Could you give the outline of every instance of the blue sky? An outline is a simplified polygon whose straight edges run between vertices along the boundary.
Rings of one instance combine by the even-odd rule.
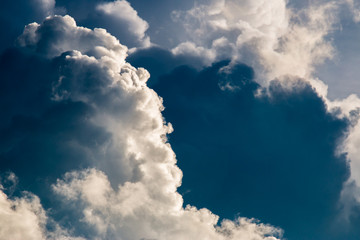
[[[360,239],[360,125],[359,121],[360,89],[358,78],[360,27],[360,2],[353,0],[328,1],[242,0],[131,1],[63,0],[5,0],[0,3],[0,181],[0,239],[66,239],[70,240],[97,239],[141,240],[150,239],[273,240],[277,239],[300,240],[308,239],[353,240]]]

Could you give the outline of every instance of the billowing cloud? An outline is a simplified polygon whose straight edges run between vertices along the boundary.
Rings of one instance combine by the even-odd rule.
[[[5,118],[1,120],[0,128],[7,140],[0,143],[1,170],[11,169],[20,179],[20,188],[35,191],[47,207],[51,207],[52,216],[64,230],[68,229],[73,235],[93,239],[260,239],[274,239],[281,237],[282,231],[271,226],[262,224],[255,220],[240,217],[235,221],[224,220],[218,225],[219,217],[207,210],[188,206],[183,209],[183,200],[176,188],[181,185],[182,173],[176,164],[175,154],[167,141],[167,134],[172,131],[171,125],[165,123],[161,113],[163,109],[162,100],[154,91],[145,85],[150,74],[143,68],[135,68],[125,61],[127,48],[103,29],[92,30],[78,26],[70,16],[49,17],[41,24],[33,23],[28,25],[18,40],[19,48],[9,50],[1,56],[2,92],[0,100]],[[24,212],[37,227],[43,224],[43,215],[33,215],[32,200],[26,202]],[[9,99],[15,93],[19,98],[9,103]],[[0,228],[8,228],[5,222]],[[35,206],[41,209],[37,201]],[[21,185],[22,179],[27,184]]]
[[[21,34],[23,29],[25,25],[31,22],[38,21],[42,21],[46,17],[53,14],[56,11],[55,6],[55,0],[18,0],[15,5],[13,1],[9,0],[5,0],[0,2],[0,23],[2,27],[0,29],[0,33],[1,37],[0,42],[0,53],[9,46],[13,45],[14,39]]]
[[[128,26],[129,32],[134,34],[142,44],[143,47],[147,47],[150,46],[150,40],[149,36],[146,36],[145,33],[149,26],[147,22],[138,16],[137,12],[131,7],[130,3],[125,0],[117,0],[113,2],[103,3],[97,5],[96,9],[101,12],[112,17],[117,20],[124,21]]]
[[[265,84],[274,79],[286,75],[294,75],[301,78],[309,79],[322,93],[327,91],[317,80],[311,80],[314,67],[333,55],[333,49],[330,43],[325,38],[331,29],[335,19],[336,4],[332,2],[309,6],[303,10],[288,9],[286,1],[281,0],[267,1],[246,1],[240,2],[228,0],[222,1],[209,1],[205,4],[200,4],[185,12],[174,12],[174,19],[183,23],[189,37],[189,42],[182,43],[173,49],[174,54],[204,54],[206,64],[225,59],[230,59],[234,62],[239,61],[254,67],[258,70],[258,81]]]
[[[238,218],[236,222],[232,222],[227,220],[222,222],[221,226],[215,227],[218,221],[218,217],[206,209],[202,209],[198,210],[194,207],[189,206],[183,209],[180,195],[174,193],[173,187],[169,184],[156,186],[155,179],[147,179],[134,183],[128,182],[121,186],[115,191],[111,188],[110,183],[104,173],[92,169],[80,172],[72,172],[65,175],[65,180],[58,181],[54,188],[56,192],[68,199],[70,204],[79,201],[83,206],[83,220],[95,229],[95,234],[101,238],[116,238],[121,236],[121,239],[189,239],[193,238],[204,239],[273,239],[276,238],[266,236],[279,234],[279,231],[267,225],[259,224],[254,220],[242,218]],[[164,178],[162,171],[167,169],[148,169],[149,174],[156,174],[159,178]],[[145,174],[145,178],[152,177]]]
[[[2,179],[2,183],[0,191],[0,221],[1,225],[0,230],[0,239],[29,240],[42,240],[46,239],[61,240],[84,240],[83,238],[77,237],[71,237],[69,233],[50,219],[48,217],[40,202],[40,199],[35,195],[29,192],[23,192],[18,196],[14,197],[12,191],[16,186],[17,181],[16,177],[12,172]]]
[[[37,196],[28,193],[15,197],[3,187],[0,201],[12,224],[9,228],[32,229],[24,238],[49,239],[66,239],[73,235],[87,238],[156,239],[281,239],[282,231],[253,219],[236,216],[234,221],[222,220],[215,214],[226,212],[221,217],[232,219],[239,211],[241,216],[254,217],[289,230],[288,236],[325,238],[325,233],[337,239],[338,235],[328,231],[339,215],[343,215],[350,234],[338,231],[349,239],[357,239],[355,226],[359,221],[359,159],[360,125],[358,118],[360,101],[356,94],[342,100],[330,101],[327,97],[327,86],[313,74],[316,67],[336,54],[329,34],[333,31],[340,5],[346,3],[353,11],[353,19],[357,21],[357,2],[348,0],[336,2],[312,1],[293,9],[296,3],[281,0],[265,1],[200,1],[189,11],[176,11],[171,15],[177,22],[169,27],[181,37],[164,41],[179,44],[170,51],[153,47],[132,52],[131,60],[141,67],[143,63],[151,66],[152,84],[165,100],[165,119],[175,123],[175,132],[170,139],[171,147],[167,138],[173,127],[162,117],[163,99],[147,86],[148,71],[134,67],[125,61],[128,50],[113,35],[132,48],[152,46],[147,32],[149,25],[127,0],[119,0],[111,2],[34,0],[26,2],[23,12],[8,1],[2,3],[0,22],[11,27],[1,29],[2,42],[10,43],[25,22],[37,21],[60,10],[73,14],[83,25],[108,29],[78,27],[73,17],[50,16],[42,23],[29,23],[17,41],[18,46],[7,50],[0,57],[0,108],[3,116],[0,120],[0,158],[2,171],[12,170],[20,178],[18,189],[36,192]],[[183,197],[176,191],[183,179],[172,146],[180,159],[189,159],[191,166],[179,161],[186,174],[182,191],[187,201],[199,207],[183,207]],[[201,71],[186,67],[170,69],[184,63],[211,66]],[[240,188],[243,196],[225,192],[230,181]],[[341,198],[343,213],[336,208],[344,182]],[[228,146],[218,145],[218,138],[230,141]],[[220,199],[221,205],[212,204],[211,199]],[[222,171],[227,173],[227,178],[217,178]],[[15,223],[21,218],[30,220],[23,223]],[[231,60],[212,65],[223,58]],[[288,221],[289,214],[299,221]],[[55,230],[49,230],[48,224],[54,224]],[[177,27],[182,24],[187,34]]]
[[[121,40],[121,43],[126,45],[131,48],[144,47],[149,47],[151,43],[149,35],[145,32],[149,29],[149,23],[139,16],[137,11],[133,8],[129,2],[125,0],[100,2],[96,0],[75,2],[66,0],[64,1],[57,1],[56,6],[75,18],[83,26],[94,28],[105,28],[110,33]]]
[[[39,200],[36,196],[29,194],[22,198],[18,198],[14,200],[8,199],[7,195],[0,190],[0,221],[1,225],[0,232],[0,239],[30,239],[44,239],[43,232],[45,226],[46,220],[45,212],[42,207]]]

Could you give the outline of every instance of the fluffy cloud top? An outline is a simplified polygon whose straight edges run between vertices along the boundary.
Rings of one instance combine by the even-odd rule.
[[[43,229],[46,222],[46,217],[39,200],[37,197],[30,194],[27,197],[15,199],[15,200],[8,199],[7,195],[1,191],[0,194],[0,222],[2,227],[0,229],[0,239],[12,239],[16,240],[25,239],[44,239],[43,233]]]
[[[239,61],[254,67],[258,70],[258,81],[265,83],[284,75],[294,75],[298,77],[310,79],[315,66],[333,55],[332,45],[324,38],[329,32],[334,21],[334,12],[337,4],[330,2],[325,4],[311,5],[307,9],[293,11],[287,7],[287,3],[283,0],[265,1],[241,1],[224,0],[222,1],[210,1],[205,4],[200,4],[185,12],[173,12],[174,18],[177,22],[182,22],[189,37],[189,41],[180,44],[172,50],[174,54],[202,54],[205,58],[205,64],[209,64],[215,61],[226,59],[230,59],[234,62]]]
[[[1,131],[11,136],[11,145],[2,141],[0,157],[5,163],[2,167],[11,167],[20,178],[41,186],[51,184],[52,179],[48,175],[56,172],[56,176],[64,174],[63,178],[55,181],[52,189],[60,196],[55,200],[60,202],[54,216],[57,221],[75,235],[91,239],[264,239],[274,239],[281,236],[282,231],[251,219],[239,218],[234,222],[226,220],[217,226],[219,218],[207,209],[198,209],[190,206],[183,208],[183,198],[176,190],[181,183],[182,173],[176,164],[175,155],[167,141],[166,135],[172,131],[171,124],[166,125],[161,114],[163,109],[162,100],[155,92],[145,85],[149,75],[145,69],[133,67],[125,61],[127,48],[120,44],[118,40],[102,29],[92,30],[78,26],[70,16],[56,16],[47,18],[42,24],[33,23],[27,26],[18,40],[21,48],[8,51],[2,57],[2,61],[8,65],[1,69],[3,74],[10,72],[2,83],[6,93],[0,97],[3,106],[8,96],[18,90],[16,82],[12,81],[15,75],[24,86],[29,86],[26,94],[13,103],[13,107],[5,108],[7,118],[1,122]],[[43,210],[40,215],[29,207],[33,201],[28,201],[25,207],[23,221],[28,217],[37,226],[43,224]],[[37,182],[31,179],[29,172],[34,173],[43,181]],[[36,68],[27,68],[27,64],[15,65],[31,60]],[[42,196],[48,196],[46,202],[54,202],[49,195],[35,188]],[[25,162],[22,153],[28,154],[26,160],[28,168],[24,171]],[[7,197],[2,194],[5,204],[9,208]],[[16,135],[20,125],[25,130]],[[7,221],[0,228],[7,229]],[[23,68],[19,77],[19,71],[12,70]],[[79,214],[74,216],[68,212]],[[37,81],[35,85],[30,81]]]
[[[132,8],[129,2],[125,0],[117,0],[117,1],[99,4],[96,8],[97,10],[106,14],[118,20],[126,22],[129,32],[133,33],[142,43],[143,47],[147,47],[150,46],[150,38],[147,36],[145,34],[149,26],[147,22],[138,16],[137,11]]]
[[[236,221],[225,220],[219,223],[219,217],[206,209],[199,209],[189,206],[183,209],[183,197],[176,191],[182,180],[182,173],[176,164],[175,155],[167,140],[167,134],[173,130],[171,124],[166,124],[161,113],[163,109],[162,99],[145,84],[150,75],[145,69],[133,67],[125,61],[128,49],[104,29],[78,27],[72,17],[53,16],[46,19],[42,24],[34,23],[27,25],[17,42],[19,47],[4,52],[0,58],[2,79],[0,89],[0,106],[5,117],[0,119],[0,148],[1,170],[13,170],[26,184],[21,189],[36,191],[46,208],[54,207],[47,215],[36,196],[14,198],[3,193],[1,200],[4,211],[14,225],[18,218],[29,219],[15,228],[32,229],[25,238],[69,238],[69,234],[90,239],[148,239],[274,239],[282,237],[282,230],[240,216]],[[298,78],[304,78],[311,83],[299,91],[309,97],[320,119],[313,120],[317,123],[322,122],[315,130],[329,127],[328,131],[318,136],[324,147],[314,154],[325,154],[338,168],[331,168],[343,177],[328,183],[337,186],[330,191],[323,190],[325,195],[331,196],[331,205],[337,199],[340,186],[346,178],[346,163],[342,155],[334,156],[335,142],[344,124],[343,120],[335,119],[326,110],[351,120],[350,135],[336,151],[349,153],[351,177],[343,193],[344,203],[351,203],[347,210],[357,205],[360,162],[358,149],[360,126],[357,115],[360,101],[355,95],[345,100],[332,102],[326,99],[327,86],[313,76],[314,67],[335,54],[331,43],[326,37],[332,29],[338,5],[334,2],[308,4],[304,10],[289,9],[284,0],[262,1],[242,1],[223,0],[200,3],[188,11],[173,13],[173,18],[184,25],[189,38],[173,49],[171,59],[181,59],[192,55],[193,59],[202,59],[207,66],[220,59],[232,59],[231,64],[212,73],[210,77],[225,74],[213,87],[204,82],[198,90],[205,86],[228,93],[233,96],[242,91],[238,100],[256,105],[255,109],[266,112],[265,119],[272,119],[267,107],[276,105],[278,100],[287,103],[294,101],[300,106],[308,106],[298,99]],[[88,1],[83,5],[92,7],[81,12],[83,22],[90,26],[109,26],[110,31],[137,46],[151,46],[146,32],[149,26],[125,0],[104,3]],[[231,75],[240,60],[256,68],[256,80],[270,88],[261,95],[257,84],[241,77],[234,80]],[[203,96],[188,103],[196,118],[199,109],[205,112],[198,120],[206,120],[204,126],[217,117],[207,116],[206,105],[196,105],[204,100]],[[40,4],[38,16],[53,13],[54,1],[40,0]],[[281,104],[277,113],[290,118],[297,114]],[[44,226],[51,222],[50,214],[61,225],[52,232]],[[194,84],[184,90],[192,96]],[[0,232],[12,227],[5,224],[0,227]],[[66,6],[73,4],[75,10],[78,5],[65,1]],[[327,205],[319,206],[327,214]],[[183,70],[178,76],[186,75],[187,69]],[[345,1],[351,6],[355,6],[354,1]],[[58,200],[52,195],[51,190],[57,194]],[[321,178],[314,171],[311,176]],[[311,88],[317,88],[318,96]],[[173,113],[179,115],[181,109]],[[316,194],[323,193],[321,188]],[[179,85],[178,90],[185,86]]]

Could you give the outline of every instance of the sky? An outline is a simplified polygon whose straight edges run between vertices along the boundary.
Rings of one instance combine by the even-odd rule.
[[[360,240],[360,83],[358,79],[360,58],[360,0],[171,0],[1,0],[0,8],[0,240],[188,240]]]

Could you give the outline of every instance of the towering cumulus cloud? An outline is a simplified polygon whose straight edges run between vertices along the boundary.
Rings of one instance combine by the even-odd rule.
[[[36,191],[46,206],[57,203],[47,213],[40,204],[39,198],[30,194],[13,195],[4,188],[0,196],[1,207],[0,220],[0,239],[71,239],[70,235],[87,239],[179,239],[270,239],[281,237],[283,231],[268,225],[262,224],[253,219],[239,217],[236,221],[225,220],[218,224],[219,217],[207,210],[188,206],[183,209],[183,199],[176,189],[181,185],[182,173],[176,164],[175,155],[167,141],[167,134],[173,130],[170,124],[165,124],[161,112],[163,108],[161,98],[145,84],[150,75],[145,69],[133,67],[125,61],[128,49],[103,29],[92,30],[76,26],[74,18],[55,16],[47,18],[42,24],[34,23],[27,25],[23,33],[18,39],[19,48],[9,50],[1,56],[1,73],[4,79],[1,83],[0,105],[5,117],[0,120],[0,131],[9,140],[0,142],[0,158],[3,163],[2,170],[10,169],[19,177],[21,189]],[[14,101],[8,101],[16,91],[19,98]],[[14,228],[23,230],[14,232]],[[31,61],[32,67],[27,66]],[[26,184],[21,183],[24,178]]]
[[[326,91],[326,87],[311,76],[315,66],[333,55],[333,47],[325,37],[329,32],[334,22],[338,5],[334,2],[322,2],[311,4],[306,8],[298,10],[293,10],[287,6],[287,2],[283,0],[263,1],[254,1],[248,0],[240,2],[231,0],[224,0],[220,1],[201,1],[205,4],[199,4],[187,11],[175,11],[173,15],[175,20],[183,24],[189,40],[178,45],[171,51],[177,55],[199,55],[206,56],[203,63],[208,64],[218,60],[230,59],[234,62],[240,61],[256,68],[258,81],[265,84],[277,77],[285,75],[294,75],[312,81],[314,86],[324,95]]]

